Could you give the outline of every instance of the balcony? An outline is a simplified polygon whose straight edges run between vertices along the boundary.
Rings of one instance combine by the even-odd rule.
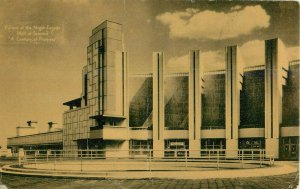
[[[129,138],[129,131],[128,127],[122,126],[116,126],[104,125],[103,128],[103,140],[128,140]]]

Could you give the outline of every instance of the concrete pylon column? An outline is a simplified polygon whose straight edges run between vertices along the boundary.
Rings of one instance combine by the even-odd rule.
[[[237,46],[230,46],[226,48],[226,90],[226,104],[225,102],[226,110],[226,157],[236,157],[238,148],[238,127],[240,123],[240,91],[242,87],[243,76],[242,67],[242,60],[238,53],[240,52]]]
[[[129,110],[128,93],[128,66],[127,62],[128,56],[127,52],[122,52],[122,67],[123,73],[122,71],[123,82],[122,86],[123,90],[123,116],[126,118],[123,124],[123,125],[128,127],[129,129]]]
[[[122,52],[122,68],[123,72],[122,73],[123,81],[122,85],[123,97],[123,116],[127,117],[128,119],[129,113],[127,95],[127,80],[128,76],[127,69],[127,52]]]
[[[164,61],[163,52],[154,52],[153,55],[153,157],[164,157],[164,135],[163,137],[164,129]]]
[[[282,85],[285,85],[285,78],[287,78],[288,62],[286,58],[285,48],[283,44],[278,38],[265,41],[265,134],[266,142],[265,140],[266,148],[266,156],[272,156],[275,158],[279,158],[279,127],[282,120]]]
[[[191,157],[195,157],[200,156],[201,143],[200,140],[201,118],[201,99],[202,87],[201,89],[203,75],[203,71],[202,67],[200,63],[200,55],[199,50],[191,50],[189,54],[190,54],[190,61],[189,82],[189,151],[190,149],[189,156]]]

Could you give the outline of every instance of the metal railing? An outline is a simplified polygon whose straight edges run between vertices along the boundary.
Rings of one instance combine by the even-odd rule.
[[[26,150],[19,154],[19,166],[34,169],[44,169],[60,171],[116,171],[141,170],[145,171],[166,170],[199,170],[203,169],[250,168],[257,168],[267,166],[272,166],[274,163],[274,158],[271,156],[266,156],[265,150],[260,149],[238,150],[231,150],[233,151],[219,149],[213,150],[197,150],[177,149],[163,150],[141,149],[136,149],[134,150],[78,150],[74,151],[60,150]]]

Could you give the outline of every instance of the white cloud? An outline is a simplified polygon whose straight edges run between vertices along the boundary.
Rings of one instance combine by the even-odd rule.
[[[263,8],[259,5],[255,6],[247,6],[242,9],[239,7],[233,7],[231,11],[226,13],[225,12],[205,11],[199,11],[199,9],[187,9],[184,11],[171,13],[167,12],[157,16],[156,19],[165,25],[169,27],[169,34],[171,38],[178,38],[201,39],[213,39],[213,40],[234,38],[243,35],[247,35],[251,33],[260,29],[268,28],[270,24],[269,21],[270,17]]]
[[[242,9],[242,7],[243,6],[237,5],[235,6],[230,9],[231,11],[238,10]]]
[[[167,62],[167,72],[172,72],[170,73],[177,72],[188,72],[189,70],[189,56],[190,55],[186,54],[182,56],[177,56],[170,58]]]
[[[225,61],[224,63],[225,58],[225,54],[224,52],[220,50],[221,51],[210,51],[200,52],[200,62],[204,64],[204,70],[205,72],[215,70],[225,69]],[[167,72],[172,72],[170,73],[179,72],[188,72],[189,70],[189,54],[186,54],[182,56],[177,56],[170,58],[167,62]]]
[[[261,40],[252,40],[254,41],[249,41],[240,46],[240,52],[243,59],[244,63],[243,67],[255,66],[260,65],[265,65],[265,41]],[[200,52],[200,62],[204,64],[204,72],[216,70],[225,69],[225,49],[221,50],[215,51],[208,51]],[[167,71],[172,73],[177,72],[189,72],[189,54],[186,54],[182,56],[177,56],[170,58],[167,62]],[[287,57],[287,61],[290,61],[299,59],[299,46],[295,46],[293,47],[285,48],[283,53],[286,53]]]
[[[264,56],[265,58],[265,42],[262,40],[252,40],[254,41],[249,41],[243,44],[240,48],[244,62],[244,67],[254,66],[259,65],[264,65],[265,61]]]
[[[260,65],[264,65],[265,63],[265,41],[261,40],[252,40],[254,41],[249,41],[245,43],[240,47],[241,51],[244,61],[244,67]],[[286,61],[290,61],[299,59],[299,46],[294,46],[296,47],[290,47],[288,48],[284,47],[281,50],[285,51],[281,53],[286,57]]]
[[[204,71],[209,71],[225,69],[225,54],[224,50],[219,50],[217,51],[207,51],[200,54],[200,62],[201,60],[204,64]]]

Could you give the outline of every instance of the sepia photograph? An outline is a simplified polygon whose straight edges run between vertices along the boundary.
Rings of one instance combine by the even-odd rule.
[[[192,0],[5,0],[0,1],[0,189],[82,189],[201,189],[299,189],[299,122],[300,118],[299,103],[299,67],[300,63],[299,40],[299,1],[214,1]]]

